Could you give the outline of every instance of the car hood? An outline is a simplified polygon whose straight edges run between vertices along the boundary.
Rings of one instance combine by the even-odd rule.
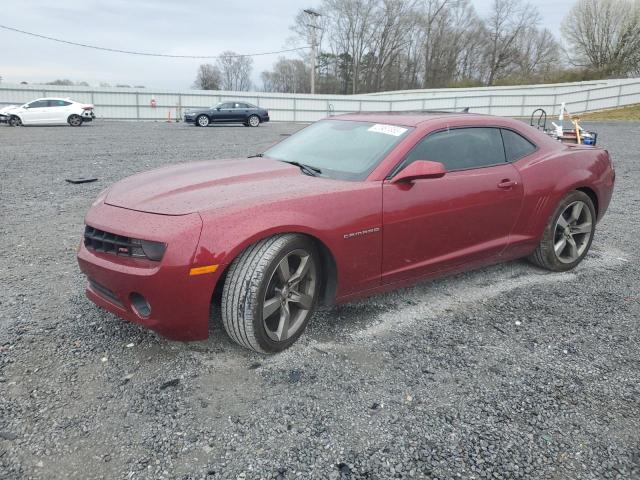
[[[347,188],[350,182],[308,176],[302,173],[299,168],[268,158],[208,161],[170,166],[134,175],[118,182],[109,189],[105,199],[105,204],[139,211],[169,215],[180,215],[217,209],[244,207],[275,201],[292,199]]]
[[[9,112],[14,111],[20,108],[20,106],[18,105],[10,105],[2,108],[0,108],[0,114],[5,114]]]

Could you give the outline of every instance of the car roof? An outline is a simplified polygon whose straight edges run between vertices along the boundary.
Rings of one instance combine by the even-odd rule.
[[[486,115],[470,113],[430,111],[418,112],[367,112],[348,114],[343,114],[330,117],[333,119],[353,121],[363,121],[368,122],[415,127],[422,123],[433,120],[442,118],[446,118],[450,120],[457,119],[468,119],[472,117],[476,118],[480,117],[487,118],[493,118]]]
[[[43,98],[38,98],[34,100],[30,101],[32,102],[34,101],[49,100],[61,100],[74,102],[71,98],[67,97],[63,98],[64,97],[41,97]]]

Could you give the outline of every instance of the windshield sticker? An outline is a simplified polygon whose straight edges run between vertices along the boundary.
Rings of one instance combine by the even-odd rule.
[[[367,130],[370,131],[395,136],[399,136],[406,132],[407,128],[400,127],[391,125],[380,124],[376,124],[371,127]]]

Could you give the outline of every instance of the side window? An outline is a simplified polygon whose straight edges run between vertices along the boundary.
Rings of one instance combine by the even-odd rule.
[[[224,103],[219,107],[222,109],[228,109],[233,108],[234,104],[232,103]]]
[[[51,107],[61,107],[70,105],[70,102],[69,102],[62,100],[49,100],[48,102],[48,106]]]
[[[48,105],[48,101],[46,100],[39,100],[37,101],[32,102],[29,104],[29,108],[40,108],[47,107]]]
[[[429,160],[443,163],[448,171],[477,168],[504,163],[506,160],[499,128],[469,127],[470,128],[455,128],[430,134],[414,147],[408,155],[404,163],[406,165],[416,160]]]
[[[248,104],[244,103],[237,103],[236,106],[236,108],[246,109],[250,108]]]
[[[501,129],[507,161],[512,162],[516,161],[532,153],[536,150],[536,146],[520,135],[510,130]]]

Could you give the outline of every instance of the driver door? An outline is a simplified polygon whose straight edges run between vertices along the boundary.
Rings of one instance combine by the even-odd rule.
[[[508,244],[510,233],[518,217],[523,196],[523,189],[519,172],[506,161],[499,128],[473,128],[450,129],[430,134],[415,146],[403,162],[400,170],[415,160],[429,160],[443,163],[447,172],[442,178],[419,179],[408,182],[393,183],[387,179],[383,186],[383,252],[382,283],[389,283],[426,276],[450,269],[460,264],[499,256]]]
[[[21,119],[24,124],[29,124],[46,123],[46,119],[45,117],[48,105],[48,100],[36,100],[26,105],[25,111],[20,114]]]
[[[220,105],[219,108],[214,111],[213,120],[216,122],[228,122],[232,120],[233,114],[233,108],[234,104],[231,102],[227,102]]]

